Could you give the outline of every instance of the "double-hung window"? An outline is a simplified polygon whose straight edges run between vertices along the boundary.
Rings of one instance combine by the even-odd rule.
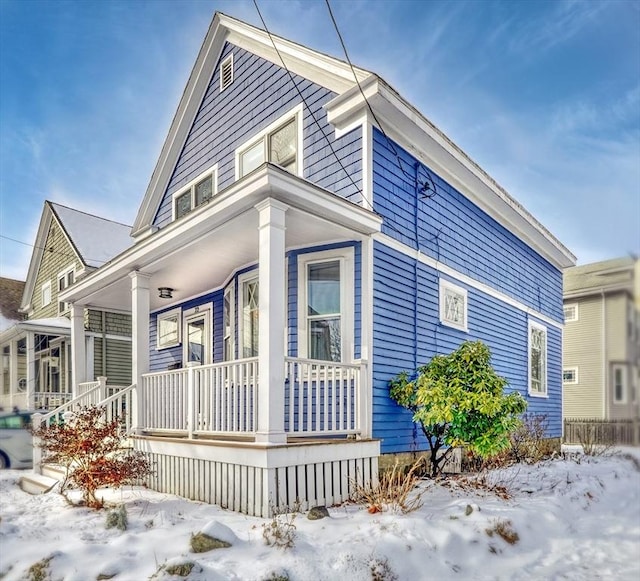
[[[75,267],[71,267],[59,273],[57,277],[58,283],[58,295],[67,288],[72,285],[75,279]],[[58,310],[59,314],[66,313],[70,308],[70,303],[62,301],[58,301]]]
[[[234,346],[234,314],[235,310],[234,297],[234,291],[233,284],[231,284],[224,290],[223,307],[223,356],[225,361],[229,361],[235,359]]]
[[[52,292],[51,281],[49,280],[42,285],[41,290],[41,297],[42,307],[46,306],[50,304],[52,299]]]
[[[344,249],[300,255],[298,259],[299,287],[298,338],[300,356],[312,359],[339,362],[350,361],[353,356],[353,314],[354,306],[353,277],[353,249]]]
[[[547,397],[547,331],[546,327],[535,322],[529,320],[529,394],[534,396]]]
[[[613,399],[615,404],[625,404],[627,401],[627,369],[626,365],[614,364],[612,368],[613,390]]]
[[[176,308],[157,315],[157,349],[162,349],[174,346],[179,345],[181,341],[181,308]]]
[[[301,175],[302,171],[301,155],[302,149],[302,107],[298,106],[291,112],[282,117],[236,150],[236,178],[242,178],[265,162],[273,163],[296,175]]]
[[[174,220],[180,218],[188,213],[192,210],[209,202],[217,194],[217,163],[214,167],[208,170],[189,183],[186,187],[173,194],[173,216]]]

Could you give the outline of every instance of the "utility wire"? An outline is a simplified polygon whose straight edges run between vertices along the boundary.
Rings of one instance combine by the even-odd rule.
[[[374,208],[370,200],[366,198],[362,189],[356,184],[351,175],[346,169],[334,149],[332,144],[303,95],[291,72],[286,65],[282,56],[276,45],[273,37],[268,28],[256,1],[258,0],[253,0],[254,5],[264,28],[281,62],[298,94],[307,108],[314,122],[325,139],[333,155],[338,162],[341,168],[352,184],[369,206],[373,212]]]
[[[49,253],[76,259],[79,257],[77,255],[63,252],[55,250],[51,247],[41,246],[32,244],[19,240],[0,234],[0,238],[4,239],[20,244],[34,248],[40,249],[45,251]],[[85,263],[90,261],[103,264],[108,261],[98,259],[88,258],[81,258]]]
[[[427,169],[427,180],[423,182],[419,181],[417,177],[408,172],[404,167],[404,163],[393,143],[387,135],[383,127],[372,108],[363,90],[358,78],[354,67],[350,58],[344,41],[339,29],[330,4],[329,0],[325,0],[328,10],[336,32],[341,44],[347,61],[352,71],[355,81],[371,115],[381,131],[397,160],[399,168],[406,177],[419,185],[423,198],[431,198],[437,194],[435,184]]]

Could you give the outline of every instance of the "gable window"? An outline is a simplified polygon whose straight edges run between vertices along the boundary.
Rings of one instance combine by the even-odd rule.
[[[440,279],[439,292],[440,290],[440,322],[444,325],[459,329],[467,332],[467,290],[451,283],[443,279]]]
[[[257,274],[254,271],[244,276],[239,278],[238,288],[240,297],[239,327],[240,357],[243,358],[254,357],[258,355],[259,319],[259,283]]]
[[[209,202],[217,194],[217,164],[199,176],[184,188],[173,194],[173,220],[181,218],[192,210]]]
[[[565,323],[568,322],[578,321],[578,304],[572,304],[570,305],[564,305],[564,319]]]
[[[302,175],[302,162],[300,156],[302,149],[302,106],[300,105],[291,112],[279,119],[268,127],[261,133],[244,144],[236,150],[236,178],[242,178],[265,162],[273,163],[294,174]]]
[[[221,62],[220,67],[220,92],[224,91],[227,88],[231,85],[234,79],[233,53],[231,53]]]
[[[58,274],[57,278],[58,282],[58,295],[67,288],[72,285],[75,279],[75,267],[71,267]],[[70,303],[63,301],[58,301],[58,310],[59,314],[62,314],[68,312],[70,308]]]
[[[223,356],[225,361],[229,361],[234,359],[234,324],[233,326],[234,319],[233,315],[234,311],[234,292],[233,285],[231,284],[224,290],[223,307]]]
[[[529,336],[529,394],[533,396],[547,396],[547,328],[530,320],[528,332]]]
[[[42,285],[41,289],[41,293],[42,307],[46,306],[50,304],[52,299],[52,294],[51,281],[49,280]]]
[[[157,349],[162,349],[174,346],[179,345],[181,341],[181,308],[177,308],[157,315]]]
[[[351,360],[352,354],[353,316],[354,305],[353,278],[353,249],[349,248],[300,255],[298,261],[299,291],[300,295],[298,320],[299,324],[298,342],[301,356],[311,359],[339,362]]]
[[[613,379],[613,395],[614,403],[619,404],[624,404],[627,400],[627,369],[626,365],[615,364],[612,369]]]
[[[578,384],[578,371],[577,367],[573,367],[569,368],[563,368],[563,384]]]

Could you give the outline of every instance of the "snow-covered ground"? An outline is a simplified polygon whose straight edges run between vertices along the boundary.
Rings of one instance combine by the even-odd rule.
[[[362,581],[379,580],[564,579],[576,580],[607,579],[640,580],[640,452],[629,449],[610,457],[584,457],[550,461],[534,466],[521,465],[487,474],[488,483],[507,487],[512,496],[507,500],[487,491],[463,488],[453,483],[445,487],[425,480],[420,487],[424,504],[418,511],[405,515],[389,512],[370,514],[365,507],[351,504],[330,508],[330,518],[312,521],[302,514],[295,519],[295,546],[288,550],[264,544],[263,525],[271,520],[248,517],[212,506],[138,488],[104,492],[109,502],[125,504],[130,525],[126,531],[106,527],[106,513],[69,506],[59,494],[31,496],[18,489],[19,471],[0,472],[0,580],[29,579],[29,566],[50,556],[47,580],[84,581],[111,578],[118,580],[176,579],[160,567],[188,562],[195,563],[188,580],[262,580],[266,579]],[[190,536],[200,531],[217,531],[232,541],[232,547],[196,554],[190,552]],[[491,531],[501,524],[519,538],[511,545]]]

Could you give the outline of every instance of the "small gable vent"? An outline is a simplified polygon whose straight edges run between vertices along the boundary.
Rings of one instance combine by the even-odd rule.
[[[220,92],[224,91],[233,81],[233,54],[231,54],[221,63],[220,70]]]

